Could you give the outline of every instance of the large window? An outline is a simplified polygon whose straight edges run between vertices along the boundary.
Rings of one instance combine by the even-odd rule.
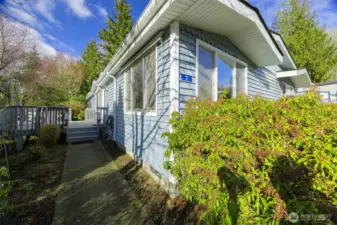
[[[231,56],[226,53],[219,50],[214,47],[202,42],[203,41],[198,41],[198,98],[203,99],[210,98],[214,100],[218,100],[220,93],[221,95],[226,88],[229,97],[234,97],[241,93],[247,93],[247,64]]]
[[[147,52],[139,57],[124,74],[125,78],[125,111],[128,112],[135,111],[154,112],[156,109],[156,48],[153,48]]]
[[[204,99],[209,97],[212,96],[213,90],[213,76],[215,67],[214,60],[214,54],[211,52],[201,47],[199,49],[199,78],[198,76],[199,81],[199,85],[198,89],[199,93],[199,97],[200,99]]]

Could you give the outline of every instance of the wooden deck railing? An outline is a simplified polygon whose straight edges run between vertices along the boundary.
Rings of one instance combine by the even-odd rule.
[[[69,113],[69,108],[60,106],[58,107],[44,107],[22,106],[11,106],[7,107],[0,107],[0,116],[1,132],[4,132],[12,136],[23,135],[33,135],[38,133],[41,124],[57,124],[64,128],[66,124],[66,114]]]
[[[105,124],[106,119],[107,121],[108,113],[108,108],[104,107],[97,107],[96,109],[88,108],[85,109],[85,121],[92,121],[98,124]]]

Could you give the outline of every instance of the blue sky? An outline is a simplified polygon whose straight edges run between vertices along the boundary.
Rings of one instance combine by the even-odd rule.
[[[0,0],[0,4],[5,1],[5,6],[0,7],[1,10],[5,10],[7,14],[23,22],[29,26],[31,31],[31,38],[41,50],[47,55],[54,55],[60,52],[64,52],[76,58],[79,58],[89,40],[92,39],[98,40],[98,31],[105,27],[107,15],[112,13],[114,0],[40,0],[35,3],[26,5],[22,7],[12,3],[12,0]],[[329,31],[337,31],[337,0],[312,0],[312,6],[318,13],[320,22],[327,25]],[[282,0],[250,0],[250,2],[259,8],[269,26],[273,22],[275,14],[282,4]],[[127,0],[132,7],[132,15],[135,22],[138,18],[150,0]]]

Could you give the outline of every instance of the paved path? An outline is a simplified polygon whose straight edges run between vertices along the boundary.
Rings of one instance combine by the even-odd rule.
[[[142,204],[136,197],[118,170],[116,166],[104,149],[100,142],[95,143],[89,143],[73,145],[69,145],[62,178],[60,189],[56,203],[55,212],[53,222],[54,225],[81,224],[79,225],[92,224],[106,224],[131,225],[154,224],[142,206]]]

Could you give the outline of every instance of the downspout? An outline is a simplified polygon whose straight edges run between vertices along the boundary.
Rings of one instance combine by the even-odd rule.
[[[107,76],[108,77],[109,77],[113,79],[114,85],[115,94],[114,95],[113,108],[114,124],[114,132],[113,137],[116,142],[116,126],[117,128],[116,120],[117,122],[116,118],[117,112],[116,113],[117,107],[116,108],[117,96],[117,87],[116,80],[115,76],[111,75],[110,72],[107,72],[106,77],[105,75],[100,83],[101,85]],[[98,86],[100,86],[99,84]]]

